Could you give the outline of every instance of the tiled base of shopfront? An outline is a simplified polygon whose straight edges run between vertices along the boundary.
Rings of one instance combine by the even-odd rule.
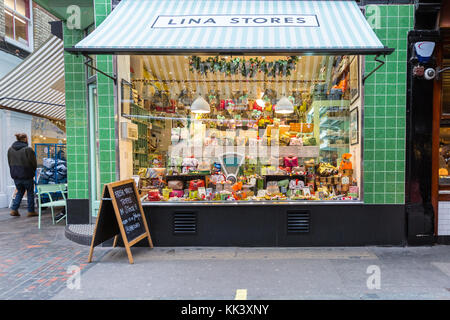
[[[37,217],[27,218],[23,207],[21,217],[10,217],[8,209],[0,209],[0,299],[194,299],[287,299],[450,299],[450,252],[447,246],[440,245],[415,247],[329,247],[253,248],[231,247],[160,247],[155,242],[155,248],[135,247],[131,249],[135,261],[134,265],[130,265],[124,248],[95,247],[92,264],[87,263],[89,247],[67,240],[64,235],[65,223],[52,225],[49,211],[44,214],[41,230],[37,229]],[[71,282],[74,267],[80,268],[80,278]],[[379,282],[367,281],[376,274],[380,275]]]

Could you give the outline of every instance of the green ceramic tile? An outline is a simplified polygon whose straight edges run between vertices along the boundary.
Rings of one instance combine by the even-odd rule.
[[[374,192],[374,184],[372,183],[367,183],[366,182],[364,191],[369,194],[372,194],[370,193]],[[368,179],[368,178],[365,174],[364,179]],[[367,197],[365,200],[367,201]]]
[[[380,150],[376,152],[375,155],[375,160],[381,160],[381,161],[385,160],[385,151],[382,151]]]
[[[364,199],[365,203],[375,203],[375,197],[372,191],[370,193],[368,192],[366,193],[365,191],[364,195]]]
[[[385,171],[385,162],[383,161],[375,161],[375,171],[378,173]]]
[[[386,147],[386,143],[384,139],[377,139],[375,142],[375,148],[373,149],[380,150],[385,149]]]
[[[370,139],[369,140],[367,136],[365,136],[365,140],[364,145],[365,149],[369,151],[373,149],[375,145],[375,141]]]
[[[381,194],[379,193],[375,193],[375,199],[374,203],[379,204],[384,204],[385,202],[384,189]]]
[[[371,138],[375,137],[375,142],[368,150],[365,142],[364,157],[364,199],[366,203],[404,203],[405,138],[406,98],[407,34],[413,27],[414,14],[413,5],[378,5],[379,12],[383,12],[381,21],[384,27],[374,30],[384,45],[395,48],[394,54],[386,56],[386,64],[375,73],[374,81],[366,81],[365,85],[364,124],[369,123],[370,130],[364,130],[364,134],[369,134]],[[374,57],[366,57],[365,70],[372,70],[376,65],[370,60]],[[376,162],[366,162],[367,156],[372,160],[375,155]],[[375,116],[375,122],[371,121],[373,116]],[[376,180],[375,188],[371,187]],[[378,160],[384,157],[384,161]]]

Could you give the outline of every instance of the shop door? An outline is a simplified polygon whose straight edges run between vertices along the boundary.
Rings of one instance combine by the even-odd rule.
[[[99,135],[98,110],[97,87],[95,82],[88,85],[89,105],[89,170],[90,184],[89,189],[91,218],[97,217],[100,201],[101,194],[100,193],[100,181],[99,158]]]

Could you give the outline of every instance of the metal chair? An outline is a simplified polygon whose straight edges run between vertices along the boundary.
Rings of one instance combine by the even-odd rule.
[[[41,208],[45,208],[49,207],[51,208],[53,224],[55,224],[54,207],[59,207],[63,206],[66,212],[63,217],[62,217],[55,222],[57,223],[66,217],[67,213],[67,204],[65,192],[67,192],[67,184],[44,184],[40,185],[36,185],[37,191],[38,202],[39,210],[38,227],[40,230],[41,220]],[[50,201],[42,204],[41,197],[44,193],[48,195]],[[61,193],[63,199],[57,200],[53,200],[52,193],[54,197],[56,193]],[[67,224],[67,218],[66,220],[66,226]]]

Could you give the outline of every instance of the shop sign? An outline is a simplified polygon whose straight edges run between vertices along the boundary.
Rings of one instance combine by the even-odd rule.
[[[271,15],[264,14],[260,15],[158,15],[151,28],[175,28],[198,27],[279,27],[285,27],[289,26],[294,27],[319,27],[319,23],[316,15],[310,14]]]

